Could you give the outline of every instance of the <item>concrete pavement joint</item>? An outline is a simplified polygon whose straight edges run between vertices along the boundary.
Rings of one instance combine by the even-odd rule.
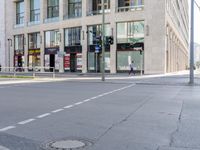
[[[46,113],[33,118],[22,121],[17,123],[17,125],[24,125],[32,122],[38,120],[36,119],[41,119],[46,117],[52,115],[52,113],[56,113],[63,111],[65,109],[73,108],[74,107],[85,103],[91,101],[102,97],[116,92],[124,90],[131,87],[135,86],[135,84],[131,84],[131,85],[120,88],[112,91],[101,94],[88,99],[83,100],[79,102],[75,103],[71,105],[66,106],[60,109],[57,109],[53,111],[51,111],[51,113]],[[16,128],[18,126],[7,126],[7,127],[0,129],[0,132],[4,132],[9,130],[12,129]]]

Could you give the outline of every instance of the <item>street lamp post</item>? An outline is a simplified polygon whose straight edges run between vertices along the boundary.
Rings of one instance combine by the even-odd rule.
[[[194,83],[194,0],[191,0],[191,26],[190,33],[191,31],[190,36],[190,79],[189,84],[193,85]]]
[[[102,68],[101,66],[102,70],[102,81],[105,81],[105,13],[104,0],[102,0],[102,34],[101,32],[102,36],[101,35],[102,39]]]

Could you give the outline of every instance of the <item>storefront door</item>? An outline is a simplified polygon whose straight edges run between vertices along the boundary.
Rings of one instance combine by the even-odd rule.
[[[50,70],[52,73],[54,69],[53,69],[55,66],[55,55],[54,54],[50,54]]]
[[[70,56],[70,71],[72,72],[76,72],[76,67],[77,69],[76,65],[77,67],[77,61],[76,54],[75,53],[71,53]]]

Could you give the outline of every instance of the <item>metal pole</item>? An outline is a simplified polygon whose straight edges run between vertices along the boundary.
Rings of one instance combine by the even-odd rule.
[[[102,41],[102,81],[105,81],[105,13],[104,0],[100,1],[102,2],[102,35],[101,33]]]
[[[141,66],[141,70],[140,74],[142,77],[143,73],[143,60],[142,51],[140,55],[141,63],[140,62]]]
[[[190,33],[191,31],[190,36],[190,79],[189,84],[193,85],[194,83],[194,0],[191,0],[191,28]]]

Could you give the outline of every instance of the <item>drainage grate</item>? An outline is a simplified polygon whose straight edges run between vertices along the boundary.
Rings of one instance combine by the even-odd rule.
[[[57,140],[48,142],[44,144],[43,144],[42,148],[45,150],[81,150],[86,148],[92,145],[92,144],[93,143],[88,140],[83,139],[79,138],[67,138],[65,139]]]

